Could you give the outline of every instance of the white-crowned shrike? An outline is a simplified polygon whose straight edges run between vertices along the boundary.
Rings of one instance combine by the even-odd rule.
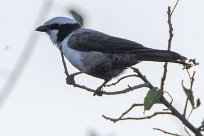
[[[97,94],[100,94],[103,86],[114,77],[118,76],[121,73],[127,68],[132,66],[142,61],[172,62],[176,63],[180,63],[185,62],[186,58],[175,52],[165,50],[161,50],[148,48],[136,42],[116,37],[97,31],[91,29],[87,29],[80,26],[78,22],[72,19],[64,17],[56,17],[49,20],[42,25],[37,28],[36,31],[45,32],[49,35],[52,42],[59,48],[61,48],[63,53],[72,65],[82,72],[95,77],[99,78],[104,79],[104,83],[96,89]]]

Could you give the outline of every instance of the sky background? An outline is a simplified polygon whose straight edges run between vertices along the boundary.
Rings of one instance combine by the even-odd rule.
[[[41,0],[30,1],[26,0],[20,0],[16,1],[9,0],[1,2],[0,9],[1,24],[0,29],[0,92],[8,79],[25,47],[30,36],[39,38],[34,48],[26,66],[16,85],[0,108],[0,135],[5,136],[54,136],[58,135],[63,136],[86,136],[95,133],[101,136],[135,136],[136,134],[158,136],[165,134],[152,130],[152,128],[156,127],[180,134],[184,133],[181,122],[174,117],[162,116],[143,121],[122,121],[115,124],[102,118],[102,114],[112,117],[118,117],[134,103],[142,103],[148,89],[141,89],[122,95],[114,96],[92,97],[93,94],[77,88],[66,85],[59,51],[52,44],[47,35],[33,31],[36,27],[42,24],[49,19],[56,16],[71,16],[68,11],[70,9],[77,9],[85,18],[85,27],[101,31],[116,36],[139,42],[148,47],[162,49],[166,49],[168,40],[167,7],[172,6],[177,2],[173,0],[171,1],[156,0],[152,1],[146,0],[128,0],[124,1],[120,0],[74,0],[66,0],[54,1],[46,16],[40,11],[45,1]],[[181,1],[173,15],[172,21],[174,29],[174,34],[172,46],[172,50],[177,52],[189,58],[196,58],[200,65],[191,70],[196,70],[196,78],[194,86],[194,92],[195,98],[200,98],[202,103],[204,102],[203,82],[204,80],[204,65],[203,53],[204,35],[203,0],[192,1],[192,0]],[[186,71],[182,70],[182,65],[170,64],[169,67],[167,80],[165,86],[166,90],[174,97],[174,104],[181,112],[183,108],[185,96],[182,89],[181,82],[184,78],[184,83],[188,88],[189,82]],[[151,82],[155,86],[159,86],[163,70],[163,63],[143,62],[136,66]],[[76,81],[93,89],[98,87],[103,81],[86,75],[76,77]],[[202,104],[199,109],[195,110],[190,119],[198,127],[204,118],[204,107]],[[132,78],[122,82],[117,86],[104,89],[109,91],[120,90],[129,84],[132,85],[142,83]],[[131,112],[129,116],[143,116],[143,109],[136,109]],[[150,111],[144,114],[148,115],[164,107],[158,106],[154,106]],[[72,73],[78,71],[68,63],[69,72]],[[130,69],[123,74],[131,74]]]

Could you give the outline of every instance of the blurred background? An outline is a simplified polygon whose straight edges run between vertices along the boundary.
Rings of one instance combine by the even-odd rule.
[[[52,44],[49,38],[44,34],[35,32],[35,28],[42,24],[49,19],[56,16],[65,16],[73,18],[70,10],[75,11],[84,17],[84,27],[101,31],[108,34],[129,39],[141,43],[146,46],[161,49],[167,49],[168,34],[167,13],[167,6],[173,7],[176,2],[175,0],[168,1],[158,0],[151,1],[147,0],[128,0],[124,1],[120,0],[59,0],[37,0],[33,1],[21,0],[15,1],[14,0],[1,1],[0,10],[1,23],[0,28],[0,109],[0,135],[5,136],[54,136],[58,135],[63,136],[122,136],[126,135],[130,136],[134,136],[138,134],[143,135],[159,136],[164,134],[151,129],[155,127],[181,134],[185,133],[180,121],[173,117],[163,116],[156,117],[150,120],[138,121],[121,121],[115,124],[102,118],[102,114],[112,117],[118,117],[134,103],[142,103],[145,96],[148,90],[144,89],[140,89],[124,95],[113,96],[93,97],[93,94],[77,88],[65,84],[65,76],[59,52]],[[174,31],[172,50],[177,52],[189,58],[196,58],[200,65],[191,70],[196,70],[195,82],[193,90],[195,98],[200,98],[202,104],[204,101],[203,83],[204,79],[204,65],[203,53],[204,35],[203,0],[192,1],[186,0],[179,3],[176,10],[173,15],[172,20]],[[171,64],[170,63],[165,88],[174,97],[173,104],[182,112],[186,97],[182,89],[181,82],[184,78],[184,85],[189,88],[189,81],[187,73],[183,70],[181,65]],[[144,62],[137,65],[140,70],[155,86],[159,86],[163,70],[163,63]],[[94,89],[98,87],[103,81],[86,75],[81,75],[76,78],[77,82]],[[204,117],[204,106],[202,105],[190,116],[190,121],[199,126]],[[131,78],[122,82],[117,86],[103,89],[111,91],[122,89],[130,85],[139,84],[141,81]],[[134,117],[143,116],[143,109],[136,109],[128,115]],[[150,114],[164,107],[154,106],[150,111],[144,114]],[[68,67],[70,74],[78,71],[68,63]],[[127,70],[124,74],[130,74],[131,70]]]

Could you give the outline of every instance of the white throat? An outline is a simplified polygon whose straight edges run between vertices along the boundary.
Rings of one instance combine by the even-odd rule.
[[[50,30],[48,33],[49,36],[53,44],[57,44],[57,36],[59,31],[57,30]]]

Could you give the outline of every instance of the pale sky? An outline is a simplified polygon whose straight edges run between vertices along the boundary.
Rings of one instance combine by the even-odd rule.
[[[122,136],[126,135],[130,136],[141,135],[161,136],[165,134],[152,130],[153,126],[159,128],[180,134],[185,134],[181,122],[174,117],[162,116],[150,120],[140,121],[122,121],[115,124],[102,118],[102,114],[113,117],[117,117],[134,103],[142,103],[147,91],[146,89],[140,89],[124,95],[113,96],[93,97],[93,94],[66,84],[59,52],[52,44],[49,38],[45,34],[34,32],[35,28],[51,18],[57,16],[69,16],[68,11],[69,8],[75,8],[80,9],[82,13],[86,18],[85,23],[87,28],[95,29],[112,35],[121,37],[138,42],[149,47],[161,49],[166,49],[168,37],[167,10],[168,5],[173,6],[176,1],[167,2],[162,0],[156,0],[152,1],[144,0],[103,0],[99,1],[95,0],[67,0],[55,1],[46,18],[42,15],[41,22],[35,23],[44,1],[40,0],[31,1],[25,0],[21,0],[15,1],[7,0],[1,2],[0,9],[1,23],[0,28],[1,32],[0,49],[0,91],[14,68],[24,48],[30,34],[39,35],[40,37],[24,70],[19,80],[0,110],[0,135],[5,136],[71,136],[87,136],[92,130],[101,136]],[[200,0],[194,1],[190,0],[180,1],[180,2],[172,18],[174,31],[172,50],[177,52],[189,58],[195,58],[199,61],[200,65],[195,68],[196,72],[196,78],[194,86],[194,92],[195,98],[200,98],[202,103],[204,102],[204,94],[203,90],[204,72],[203,46],[204,42],[204,20],[203,16],[204,10],[204,1]],[[182,112],[185,98],[181,85],[182,78],[187,88],[189,84],[186,72],[182,70],[182,65],[170,64],[169,67],[167,80],[165,86],[166,90],[169,91],[174,98],[174,105]],[[140,70],[155,86],[159,86],[163,68],[163,63],[143,62],[137,65]],[[77,82],[85,85],[93,89],[98,87],[102,82],[102,80],[83,75],[76,78]],[[203,105],[192,114],[190,120],[197,126],[199,126],[204,117],[204,106]],[[112,91],[127,87],[128,84],[139,84],[138,80],[129,79],[123,82],[118,86],[104,89]],[[143,109],[136,109],[129,114],[136,117],[143,115]],[[78,71],[68,63],[69,72],[72,73]],[[147,114],[152,113],[163,107],[155,106]],[[132,72],[128,71],[125,74]]]

